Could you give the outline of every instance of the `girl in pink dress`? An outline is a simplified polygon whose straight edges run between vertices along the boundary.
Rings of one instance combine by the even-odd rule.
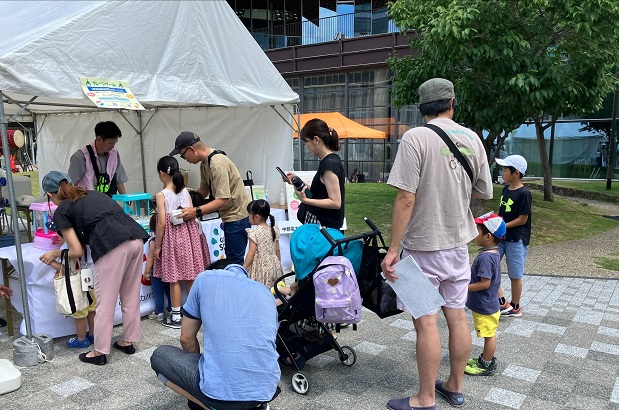
[[[155,248],[155,259],[153,276],[157,277],[170,284],[170,294],[172,306],[172,314],[161,323],[165,326],[175,328],[181,328],[181,316],[180,312],[181,298],[181,292],[180,281],[184,282],[188,294],[197,275],[206,269],[210,262],[209,252],[205,237],[198,222],[194,219],[184,221],[176,211],[193,205],[190,196],[184,185],[184,180],[179,168],[177,160],[170,156],[164,156],[158,161],[157,168],[160,179],[165,188],[156,195],[157,213],[157,222]]]

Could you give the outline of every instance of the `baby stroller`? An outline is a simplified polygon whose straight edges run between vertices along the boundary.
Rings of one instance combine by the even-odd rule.
[[[307,360],[332,349],[336,351],[342,364],[352,366],[356,361],[356,353],[351,346],[341,346],[333,335],[329,326],[316,320],[315,301],[315,291],[313,277],[322,262],[329,256],[342,255],[349,259],[356,272],[360,268],[363,246],[381,233],[376,228],[369,232],[348,237],[344,237],[339,230],[321,228],[317,225],[307,224],[296,229],[291,240],[291,255],[295,264],[295,271],[277,279],[276,284],[295,274],[298,287],[298,291],[287,300],[275,285],[274,287],[276,296],[282,303],[278,310],[278,319],[279,325],[276,343],[281,363],[290,367],[295,371],[291,379],[293,389],[296,393],[305,394],[309,391],[309,380],[302,371]],[[340,325],[335,325],[338,332]],[[356,324],[352,327],[356,329]]]

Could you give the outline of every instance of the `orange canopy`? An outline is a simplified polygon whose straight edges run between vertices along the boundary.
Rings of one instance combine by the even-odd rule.
[[[307,121],[316,118],[324,120],[330,127],[334,128],[337,133],[339,138],[351,138],[360,139],[364,138],[375,139],[386,139],[386,134],[385,132],[373,129],[360,124],[346,117],[338,112],[329,112],[327,113],[316,113],[300,114],[301,122],[299,125],[299,130],[303,127]],[[294,134],[294,138],[298,138],[298,134],[295,130]],[[295,116],[295,122],[298,117]]]

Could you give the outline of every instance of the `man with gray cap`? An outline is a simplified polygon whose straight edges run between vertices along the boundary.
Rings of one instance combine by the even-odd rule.
[[[402,139],[387,183],[398,189],[393,208],[391,241],[388,252],[381,264],[387,280],[394,281],[399,279],[393,266],[399,259],[411,255],[419,265],[426,276],[445,300],[445,304],[441,307],[449,328],[449,343],[450,373],[445,383],[437,379],[441,356],[441,344],[438,329],[438,311],[413,319],[416,332],[416,355],[420,381],[418,394],[406,398],[389,400],[387,407],[394,410],[436,409],[435,390],[441,394],[454,406],[463,406],[462,379],[471,348],[471,335],[464,310],[470,278],[470,268],[467,244],[477,236],[477,229],[469,206],[471,197],[492,199],[493,188],[484,146],[478,135],[453,121],[454,110],[457,105],[453,84],[446,79],[434,78],[423,83],[418,90],[420,111],[430,126],[416,127],[406,132]],[[455,146],[452,150],[442,138],[448,138]],[[464,155],[459,159],[452,153],[457,149]],[[466,169],[459,160],[466,161],[471,169]],[[447,133],[440,137],[439,132]]]
[[[223,222],[226,258],[237,264],[243,264],[248,238],[246,229],[251,227],[248,216],[247,207],[250,200],[239,171],[233,163],[224,152],[212,149],[203,144],[195,133],[188,131],[184,131],[176,138],[174,150],[170,153],[171,157],[180,153],[180,157],[193,164],[201,163],[200,167],[201,179],[200,187],[196,191],[204,198],[209,195],[208,203],[192,208],[183,208],[182,218],[186,220],[218,211]]]

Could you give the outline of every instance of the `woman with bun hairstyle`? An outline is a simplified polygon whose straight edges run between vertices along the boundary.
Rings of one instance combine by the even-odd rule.
[[[344,169],[341,159],[335,152],[340,150],[339,139],[337,132],[321,119],[316,118],[306,122],[300,132],[300,137],[305,143],[309,151],[320,159],[319,167],[309,189],[312,194],[312,198],[308,198],[305,194],[306,187],[301,191],[294,191],[302,203],[296,216],[301,223],[315,223],[330,228],[341,229],[344,219],[344,213],[345,191],[344,187],[345,177]],[[286,182],[290,183],[295,174],[288,173]]]
[[[83,254],[83,246],[88,244],[92,255],[96,304],[94,350],[78,355],[81,361],[97,365],[105,365],[110,351],[114,316],[119,296],[121,304],[123,329],[123,337],[113,344],[115,348],[127,354],[135,353],[134,343],[140,340],[140,293],[143,258],[143,244],[150,236],[138,223],[125,213],[121,207],[107,195],[72,185],[70,177],[66,174],[58,171],[51,171],[42,179],[42,186],[49,200],[58,206],[53,216],[53,229],[62,235],[68,246],[69,258],[80,259]],[[60,258],[61,250],[52,250],[41,255],[40,260],[48,265]]]

